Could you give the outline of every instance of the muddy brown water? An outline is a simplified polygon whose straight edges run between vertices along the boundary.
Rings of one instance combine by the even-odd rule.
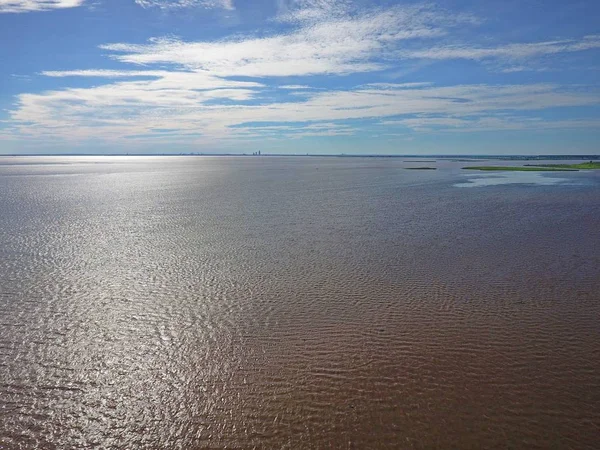
[[[408,171],[402,159],[318,158],[0,158],[0,449],[130,448],[134,449],[255,448],[552,448],[595,449],[600,445],[600,181],[598,173],[568,173],[556,182],[481,183],[480,175],[461,173],[462,162],[436,161],[437,171]],[[476,187],[464,188],[468,176]]]

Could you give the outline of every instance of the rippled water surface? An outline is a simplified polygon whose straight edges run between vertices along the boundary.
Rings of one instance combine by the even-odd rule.
[[[102,448],[118,449],[271,448],[599,448],[600,424],[600,173],[592,172],[526,175],[527,181],[505,184],[478,182],[475,190],[454,186],[469,183],[457,162],[435,161],[436,171],[404,170],[414,164],[397,159],[325,158],[218,158],[202,157],[0,158],[0,449],[53,449]],[[559,183],[530,181],[545,177],[567,179]]]

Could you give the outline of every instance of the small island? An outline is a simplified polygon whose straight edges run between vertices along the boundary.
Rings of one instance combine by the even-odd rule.
[[[406,170],[437,170],[437,168],[433,167],[407,167]]]
[[[543,164],[539,165],[535,164],[527,164],[524,166],[531,167],[535,167],[558,168],[566,169],[587,170],[596,170],[600,169],[600,162],[589,161],[589,162],[580,163],[576,164]]]

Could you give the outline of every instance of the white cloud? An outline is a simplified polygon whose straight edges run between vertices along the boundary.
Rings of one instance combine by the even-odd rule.
[[[249,132],[255,135],[272,135],[276,128],[267,128],[269,123],[288,124],[301,132],[333,135],[348,134],[352,132],[347,126],[333,127],[332,123],[354,119],[380,119],[405,116],[395,124],[418,129],[439,127],[469,129],[506,129],[506,112],[529,112],[551,108],[596,105],[600,104],[600,96],[589,92],[567,91],[551,84],[493,86],[487,85],[440,87],[435,85],[367,87],[344,91],[314,92],[303,101],[256,103],[248,101],[261,98],[261,87],[225,86],[236,81],[224,81],[220,86],[218,80],[199,75],[173,73],[155,80],[117,82],[103,86],[21,95],[11,118],[17,133],[28,136],[49,137],[75,140],[92,137],[112,142],[137,136],[155,136],[162,140],[168,138],[153,131],[158,128],[174,129],[179,136],[201,135],[203,139],[250,138]],[[291,129],[279,128],[280,136],[292,136]],[[406,117],[415,115],[425,115],[414,120]],[[541,127],[538,123],[530,122],[530,126]],[[192,143],[201,138],[189,138]],[[299,126],[298,121],[310,124]]]
[[[127,71],[129,70],[121,71],[100,69],[98,70],[82,70],[60,71],[45,71],[41,72],[42,75],[50,77],[56,77],[60,78],[67,77],[86,77],[109,78],[122,78],[145,77],[160,77],[171,73],[167,71]]]
[[[305,85],[281,85],[283,86],[278,86],[279,89],[290,90],[300,90],[311,89],[311,86]]]
[[[444,60],[449,59],[494,60],[509,62],[519,61],[519,65],[500,69],[506,71],[540,70],[527,64],[528,60],[554,54],[583,51],[600,48],[600,36],[587,36],[581,39],[512,44],[486,48],[467,45],[440,45],[427,44],[445,36],[455,27],[472,25],[477,22],[472,16],[448,13],[427,5],[397,6],[391,8],[349,12],[348,3],[329,0],[296,0],[286,7],[284,16],[316,10],[320,13],[310,13],[311,21],[296,20],[291,30],[265,37],[244,36],[209,42],[188,42],[171,38],[155,38],[144,44],[115,43],[102,46],[116,60],[140,65],[167,64],[188,70],[204,70],[221,77],[236,76],[264,77],[301,76],[325,74],[343,75],[360,72],[373,72],[389,68],[403,60]]]
[[[238,126],[230,128],[227,138],[231,139],[250,138],[261,138],[270,137],[282,139],[298,139],[309,136],[338,136],[351,135],[357,132],[355,128],[345,124],[329,122],[323,122],[319,123],[306,123],[290,125],[268,125]]]
[[[152,39],[147,45],[135,45],[124,43],[104,45],[103,49],[113,52],[112,58],[124,62],[142,65],[157,64],[171,64],[191,70],[205,70],[216,76],[248,76],[255,77],[327,74],[345,74],[381,70],[389,65],[384,58],[391,57],[396,46],[401,41],[444,36],[447,26],[455,25],[458,19],[448,17],[439,12],[423,7],[395,7],[353,17],[347,16],[299,27],[287,33],[261,38],[245,37],[212,42],[187,42],[166,38]]]
[[[412,88],[419,88],[423,87],[430,86],[434,83],[428,82],[423,82],[401,83],[383,83],[370,83],[363,86],[369,88],[389,89]]]
[[[210,42],[186,42],[178,39],[156,38],[143,45],[117,43],[101,46],[111,57],[135,69],[46,71],[42,75],[55,78],[85,77],[102,79],[101,83],[91,87],[66,88],[19,95],[10,115],[10,135],[28,139],[101,140],[109,142],[184,142],[189,144],[257,138],[299,138],[305,136],[335,136],[352,134],[357,129],[344,121],[378,121],[391,128],[397,126],[419,131],[433,130],[476,131],[559,127],[568,128],[597,126],[595,121],[546,121],[518,118],[551,108],[600,106],[600,94],[588,88],[565,88],[555,84],[441,86],[427,82],[397,83],[369,83],[345,89],[326,89],[324,84],[314,85],[312,75],[347,75],[397,67],[402,58],[447,59],[452,58],[518,60],[524,68],[527,59],[560,52],[580,51],[599,47],[600,36],[591,36],[578,40],[520,44],[485,49],[466,46],[431,46],[435,39],[445,37],[454,26],[474,24],[473,17],[448,14],[429,6],[400,6],[367,12],[351,9],[349,3],[327,0],[299,0],[280,4],[279,33],[264,37],[242,36]],[[218,4],[226,8],[233,3],[178,0],[169,4],[184,6]],[[285,82],[304,84],[269,84],[268,77],[286,77]],[[147,6],[161,7],[158,0],[137,0]],[[291,96],[276,95],[274,89],[290,90]],[[254,78],[258,81],[240,81],[239,77]],[[367,81],[387,80],[376,75]],[[352,86],[345,79],[337,85]]]
[[[76,70],[74,71],[48,71],[42,72],[42,75],[52,77],[89,77],[112,78],[153,78],[156,80],[141,82],[130,82],[133,84],[144,86],[149,90],[171,89],[194,90],[202,90],[222,88],[249,88],[264,87],[264,84],[252,81],[239,81],[229,80],[212,75],[204,71],[177,71],[155,70],[138,70],[132,71],[124,70],[120,71],[112,70]]]
[[[277,4],[278,10],[276,20],[282,22],[297,23],[315,21],[319,21],[324,19],[341,18],[357,8],[348,0],[278,0]]]
[[[84,0],[0,0],[0,13],[19,13],[35,11],[43,11],[57,9],[71,8],[81,6],[84,2]]]
[[[435,47],[423,50],[405,52],[401,52],[402,56],[413,58],[435,59],[439,60],[450,59],[462,59],[479,60],[497,58],[509,60],[519,60],[538,57],[553,54],[582,51],[600,48],[600,36],[587,36],[579,40],[568,40],[552,41],[533,43],[526,43],[512,44],[490,48],[486,48],[469,46],[449,46]]]
[[[501,115],[495,116],[484,116],[466,117],[421,117],[382,121],[382,125],[406,127],[416,131],[429,133],[438,131],[455,132],[472,132],[518,130],[539,131],[553,129],[581,129],[585,128],[596,129],[600,128],[600,120],[592,119],[544,120],[536,117],[508,116]]]
[[[477,24],[481,21],[473,15],[454,12],[450,13],[439,8],[430,3],[417,3],[407,4],[393,8],[378,8],[373,5],[363,1],[347,0],[277,0],[278,11],[275,19],[280,22],[305,25],[315,23],[351,18],[355,18],[376,13],[402,15],[414,22],[417,17],[424,22],[436,23],[442,26],[454,26],[458,24]]]
[[[233,10],[235,9],[233,0],[135,0],[135,3],[144,8],[156,8],[165,10],[168,9],[180,9],[185,8],[200,7],[208,9],[216,9]]]

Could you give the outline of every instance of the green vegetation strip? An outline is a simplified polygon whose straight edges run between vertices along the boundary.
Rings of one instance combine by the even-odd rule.
[[[578,171],[578,169],[557,167],[548,167],[544,166],[534,167],[512,166],[471,166],[469,167],[463,167],[463,169],[473,170],[488,171],[521,171],[530,172],[549,171],[553,172],[560,171]]]
[[[405,169],[410,170],[438,170],[434,167],[408,167]]]
[[[590,162],[586,162],[577,164],[541,164],[539,165],[535,164],[525,165],[528,167],[538,167],[553,168],[583,170],[596,170],[600,169],[600,162],[588,161]]]

